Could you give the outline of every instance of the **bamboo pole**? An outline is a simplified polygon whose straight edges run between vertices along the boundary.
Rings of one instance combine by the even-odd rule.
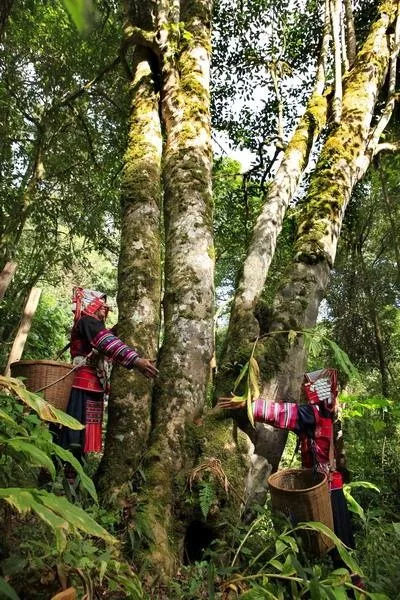
[[[17,267],[17,263],[11,261],[6,263],[4,268],[0,273],[0,301],[3,298],[8,287],[11,282]]]
[[[5,376],[10,376],[10,365],[14,362],[20,360],[23,352],[27,337],[31,327],[33,317],[36,311],[39,301],[41,295],[42,289],[33,287],[30,292],[24,308],[23,315],[15,338],[10,353],[5,371]]]

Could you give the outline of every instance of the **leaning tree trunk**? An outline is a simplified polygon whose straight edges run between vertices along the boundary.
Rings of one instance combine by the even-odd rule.
[[[2,300],[6,292],[6,291],[12,280],[15,272],[17,268],[17,263],[10,261],[5,264],[3,269],[0,273],[0,301]]]
[[[253,229],[251,241],[236,290],[219,373],[217,379],[217,390],[224,390],[232,384],[234,378],[229,367],[240,357],[240,347],[259,336],[259,325],[254,313],[265,284],[266,278],[275,252],[277,239],[281,231],[285,212],[295,194],[304,171],[307,166],[316,141],[325,125],[327,113],[327,100],[324,94],[325,82],[325,64],[329,40],[329,11],[326,16],[314,86],[304,113],[287,145],[281,162],[264,200],[264,205]]]
[[[45,140],[45,135],[46,129],[45,125],[37,120],[35,120],[36,128],[36,134],[33,143],[33,148],[32,155],[19,189],[18,200],[15,205],[13,212],[1,225],[0,234],[0,262],[12,260],[16,254],[17,248],[37,194],[38,188],[44,177],[43,151]]]
[[[260,334],[259,323],[255,315],[256,308],[263,290],[287,208],[294,196],[312,154],[316,142],[326,123],[328,105],[325,93],[325,72],[330,33],[329,0],[325,4],[324,26],[313,91],[310,96],[303,116],[296,127],[286,148],[281,162],[266,195],[263,208],[256,222],[247,254],[236,290],[221,362],[216,381],[216,396],[223,395],[232,390],[237,373],[234,365],[246,362],[249,352],[249,346]],[[246,490],[249,500],[249,505],[253,503],[262,504],[265,498],[265,483],[272,469],[277,469],[281,454],[279,448],[282,442],[282,433],[270,428],[267,438],[269,447],[263,450],[264,431],[268,426],[257,425],[254,430],[246,418],[239,418],[235,415],[236,421],[241,429],[247,433],[252,443],[256,445],[258,450],[249,456],[250,468],[246,484]],[[263,458],[264,454],[269,456],[269,462]],[[277,452],[274,457],[273,450],[276,446]],[[247,513],[251,517],[251,511]]]
[[[2,0],[0,4],[0,40],[2,39],[4,31],[5,28],[14,2],[14,0]]]
[[[364,169],[372,119],[378,94],[383,85],[389,64],[390,52],[387,30],[396,15],[396,2],[392,0],[381,7],[380,19],[373,24],[369,35],[344,86],[341,123],[328,135],[310,182],[309,190],[300,215],[295,259],[276,297],[274,305],[274,317],[268,337],[258,346],[257,353],[265,383],[263,392],[266,397],[296,401],[299,397],[305,364],[305,352],[301,334],[292,343],[286,331],[301,331],[315,324],[319,305],[329,281],[330,271],[335,259],[337,245],[345,211],[354,186],[358,180],[360,168]],[[258,426],[255,444],[255,453],[264,457],[275,466],[284,448],[286,436],[277,431],[271,438],[268,426]]]
[[[134,55],[134,78],[132,84],[132,108],[128,144],[125,155],[121,200],[122,216],[121,245],[118,274],[118,306],[119,310],[118,335],[128,344],[138,349],[141,355],[152,358],[157,356],[160,319],[161,260],[160,255],[160,223],[162,138],[159,114],[159,95],[155,87],[154,75],[151,66],[153,58],[150,49],[137,46]],[[152,383],[137,372],[117,368],[113,374],[105,452],[97,476],[98,487],[105,500],[114,498],[119,495],[122,485],[129,483],[144,451],[150,430],[150,422]]]
[[[168,575],[173,572],[176,558],[181,554],[184,530],[183,524],[174,523],[174,508],[177,498],[184,494],[185,484],[184,472],[193,465],[187,427],[201,410],[205,400],[213,346],[213,284],[214,254],[212,233],[211,148],[209,102],[210,27],[212,0],[181,1],[179,21],[184,23],[185,33],[172,40],[172,27],[168,45],[175,50],[164,54],[162,109],[166,132],[166,143],[164,161],[164,192],[166,237],[164,313],[165,317],[165,330],[159,365],[160,372],[154,396],[154,428],[145,465],[146,482],[141,499],[141,509],[145,515],[150,541],[147,559],[155,572]]]

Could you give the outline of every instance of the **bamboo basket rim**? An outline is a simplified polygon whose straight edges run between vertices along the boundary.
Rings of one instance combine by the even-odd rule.
[[[287,493],[293,493],[298,495],[303,493],[307,493],[313,490],[316,490],[323,486],[327,483],[327,478],[326,474],[317,471],[318,474],[324,478],[321,481],[315,485],[308,488],[293,489],[281,487],[272,481],[278,476],[285,472],[286,474],[297,472],[295,473],[307,471],[312,473],[312,469],[307,468],[303,469],[282,469],[270,475],[267,481],[269,486],[277,490]]]
[[[16,365],[29,365],[40,364],[54,366],[64,366],[69,368],[73,368],[73,364],[65,362],[52,360],[42,359],[44,360],[22,360],[11,363],[10,367]]]

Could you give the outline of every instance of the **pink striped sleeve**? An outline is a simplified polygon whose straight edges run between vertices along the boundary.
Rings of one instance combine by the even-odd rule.
[[[109,330],[103,329],[97,333],[97,334],[91,341],[91,345],[114,361],[129,369],[133,368],[136,361],[139,357],[138,353],[132,348],[126,345]]]
[[[294,403],[287,403],[269,402],[260,397],[254,402],[253,413],[255,421],[266,423],[278,428],[292,430],[298,430],[298,405]]]

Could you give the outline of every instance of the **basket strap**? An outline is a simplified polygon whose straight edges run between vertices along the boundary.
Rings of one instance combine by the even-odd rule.
[[[33,393],[38,393],[47,389],[51,387],[57,383],[63,380],[67,377],[74,371],[85,364],[86,364],[86,360],[93,354],[93,349],[86,357],[84,362],[81,363],[74,366],[64,375],[56,380],[45,386],[44,386]]]
[[[82,365],[77,365],[72,368],[64,375],[56,380],[45,386],[35,391],[34,393],[38,393],[47,389],[51,387],[57,383],[61,381],[71,374],[72,372]]]

